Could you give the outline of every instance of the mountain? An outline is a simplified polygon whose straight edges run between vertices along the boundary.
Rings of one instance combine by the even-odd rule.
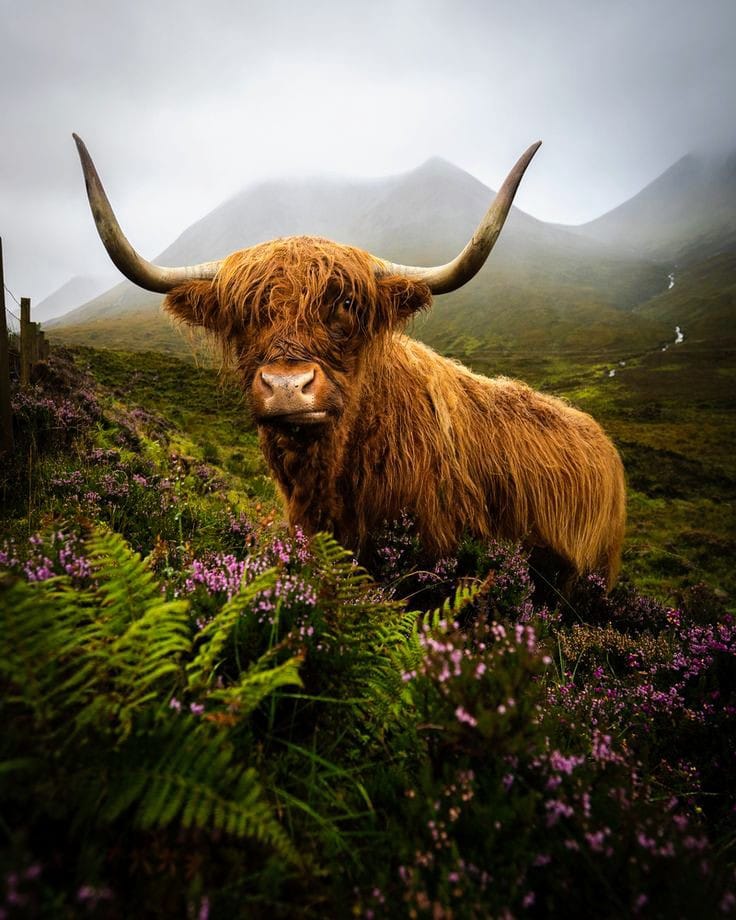
[[[726,154],[689,154],[683,157],[631,199],[589,223],[570,229],[589,239],[617,247],[623,252],[638,253],[650,259],[666,262],[670,265],[693,263],[736,248],[736,150]]]
[[[437,298],[431,315],[416,325],[419,334],[442,347],[464,348],[477,339],[509,344],[530,337],[548,347],[566,347],[570,335],[577,340],[603,323],[606,343],[625,348],[639,335],[652,335],[649,320],[642,329],[621,314],[667,288],[667,267],[626,253],[568,228],[544,223],[514,207],[492,256],[477,277],[458,292]],[[222,257],[230,252],[278,236],[303,234],[320,235],[364,248],[394,261],[433,265],[453,258],[464,246],[492,199],[493,192],[466,172],[444,160],[435,157],[410,172],[381,179],[355,181],[333,178],[269,181],[241,191],[188,228],[153,261],[168,265],[187,264]],[[159,309],[162,297],[147,293],[125,281],[52,324],[57,337],[75,341],[131,347],[149,347],[149,333],[160,343],[166,336]],[[171,331],[168,348],[181,351],[182,343]],[[554,332],[536,333],[541,321]]]
[[[36,305],[32,305],[32,320],[44,322],[60,317],[64,314],[76,308],[105,291],[110,282],[110,277],[88,276],[74,276]]]

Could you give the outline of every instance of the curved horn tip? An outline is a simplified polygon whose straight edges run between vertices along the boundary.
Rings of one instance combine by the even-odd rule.
[[[425,282],[433,294],[451,293],[472,279],[484,264],[498,237],[512,206],[512,202],[526,170],[543,141],[539,140],[529,146],[519,158],[499,189],[491,205],[468,243],[457,257],[444,265],[427,268],[395,264],[386,260],[380,260],[385,270]]]
[[[539,140],[530,145],[520,159],[525,160],[531,161],[531,160],[541,146],[543,141]]]
[[[86,151],[86,146],[84,142],[79,135],[72,131],[72,136],[75,142],[77,148],[79,152]]]
[[[74,140],[83,169],[85,176],[85,181],[87,178],[87,173],[88,169],[92,173],[96,173],[96,169],[93,162],[86,145],[79,135],[72,131],[72,136]]]

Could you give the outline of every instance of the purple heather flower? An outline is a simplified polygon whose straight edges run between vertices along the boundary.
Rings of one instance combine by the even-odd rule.
[[[574,756],[566,757],[556,750],[550,754],[550,764],[552,769],[560,773],[564,773],[568,775],[572,774],[573,770],[584,762],[584,756]]]
[[[462,723],[465,723],[472,727],[477,726],[477,720],[461,706],[458,706],[455,710],[455,715],[458,721]]]

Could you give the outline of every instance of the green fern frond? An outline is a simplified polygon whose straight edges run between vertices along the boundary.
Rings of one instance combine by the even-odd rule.
[[[223,832],[240,839],[249,838],[270,846],[283,857],[293,863],[299,862],[299,855],[275,816],[255,770],[235,761],[235,752],[225,733],[212,731],[211,723],[196,721],[188,715],[172,715],[172,722],[154,737],[131,739],[130,744],[120,751],[116,769],[107,782],[110,791],[98,814],[105,823],[113,821],[132,808],[134,823],[143,829],[163,828],[176,823],[186,828]],[[161,750],[157,757],[151,757],[157,747]]]
[[[332,535],[325,533],[317,533],[310,542],[310,548],[320,581],[331,588],[331,592],[337,600],[354,600],[356,591],[371,584],[372,580],[366,571],[355,563],[353,555],[339,544]]]
[[[351,554],[342,548],[331,535],[317,534],[310,544],[320,588],[319,605],[324,614],[325,637],[328,645],[341,650],[335,679],[342,695],[353,700],[348,708],[352,712],[351,731],[359,731],[358,725],[370,725],[378,737],[390,721],[400,717],[404,687],[401,677],[404,670],[401,665],[407,644],[419,645],[416,636],[416,614],[406,610],[405,603],[381,596],[380,590],[367,573],[355,564]]]
[[[294,657],[274,667],[265,667],[269,656],[265,656],[252,665],[250,669],[243,673],[237,682],[224,688],[211,690],[208,694],[208,700],[216,701],[237,712],[241,717],[252,712],[269,696],[281,687],[288,686],[303,687],[299,671],[302,661],[301,657]]]
[[[462,609],[470,604],[475,600],[482,589],[482,583],[478,581],[468,581],[464,580],[459,582],[455,592],[445,600],[441,606],[430,612],[416,614],[417,629],[427,628],[431,630],[439,630],[443,622],[450,623],[454,620]]]
[[[64,594],[55,594],[56,583],[30,584],[19,580],[14,583],[4,582],[0,585],[0,672],[4,685],[3,704],[18,703],[31,710],[36,725],[53,718],[52,698],[59,687],[75,673],[81,663],[82,654],[79,645],[79,635],[88,625],[88,612],[83,601]]]
[[[160,600],[160,588],[150,567],[137,552],[132,551],[121,535],[101,527],[96,529],[87,543],[88,558],[98,585],[98,594],[115,626],[139,618],[155,600]]]
[[[94,533],[88,544],[95,584],[84,590],[74,589],[66,577],[29,585],[22,581],[0,587],[0,672],[10,690],[4,702],[16,702],[32,710],[36,724],[56,718],[57,727],[65,723],[64,743],[72,742],[71,728],[96,725],[108,732],[122,725],[125,733],[131,729],[133,714],[176,681],[182,658],[191,648],[188,601],[164,601],[147,564],[116,534],[100,529]]]
[[[232,635],[239,618],[252,609],[254,602],[260,592],[274,587],[277,576],[276,569],[270,569],[256,577],[251,583],[241,586],[240,591],[231,598],[198,635],[199,649],[193,661],[188,666],[188,681],[191,689],[206,688],[212,681],[226,646]]]
[[[275,585],[275,571],[263,574],[231,600],[198,637],[198,650],[187,674],[182,661],[191,653],[192,637],[188,600],[165,601],[147,563],[117,535],[100,529],[87,545],[94,575],[91,586],[75,590],[66,577],[35,584],[5,579],[0,582],[0,678],[6,691],[0,701],[0,711],[13,727],[0,743],[0,772],[13,777],[19,785],[33,781],[52,750],[61,772],[75,778],[64,797],[76,828],[119,821],[127,814],[139,828],[189,827],[261,842],[294,864],[300,855],[279,822],[257,774],[230,740],[230,729],[214,720],[168,709],[173,691],[211,690],[206,701],[238,712],[238,722],[283,686],[301,687],[298,656],[271,667],[272,657],[264,656],[227,688],[212,688],[212,678],[239,617],[250,608],[260,592]]]

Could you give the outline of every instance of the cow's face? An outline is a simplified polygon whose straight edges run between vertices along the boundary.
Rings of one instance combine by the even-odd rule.
[[[214,333],[232,350],[257,424],[274,427],[287,434],[317,436],[336,423],[361,390],[367,366],[381,359],[380,351],[389,334],[420,308],[428,306],[432,297],[426,285],[395,275],[381,275],[381,264],[365,252],[320,239],[298,237],[279,240],[233,254],[225,261],[214,282],[198,281],[179,286],[168,295],[165,305],[170,312],[190,323],[202,325]]]

